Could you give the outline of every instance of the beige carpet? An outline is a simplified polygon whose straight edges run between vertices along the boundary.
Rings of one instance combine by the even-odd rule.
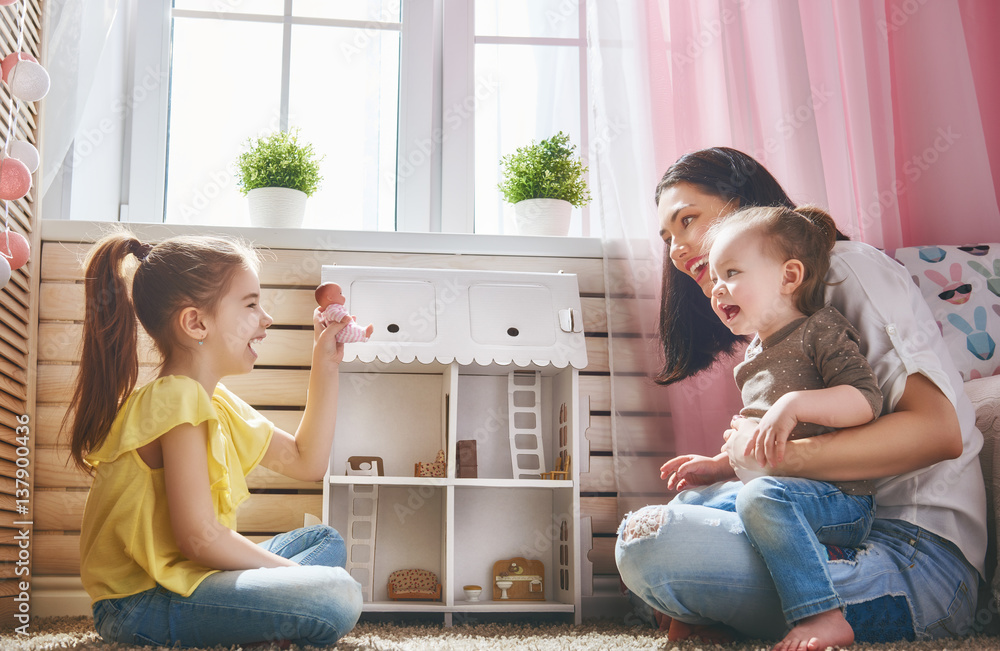
[[[335,647],[347,651],[431,651],[502,650],[559,651],[568,650],[591,651],[604,650],[661,649],[665,651],[754,651],[770,649],[769,644],[748,642],[721,646],[707,645],[694,641],[670,643],[663,634],[647,628],[638,628],[607,620],[596,620],[577,627],[565,625],[481,624],[465,626],[411,626],[383,623],[362,622]],[[29,636],[16,635],[8,631],[0,635],[0,651],[31,651],[101,649],[108,651],[125,651],[135,648],[117,644],[105,645],[96,634],[89,618],[77,617],[39,618],[31,622]],[[878,651],[1000,651],[1000,637],[976,637],[932,642],[854,645],[853,649]],[[255,649],[278,648],[263,646]]]

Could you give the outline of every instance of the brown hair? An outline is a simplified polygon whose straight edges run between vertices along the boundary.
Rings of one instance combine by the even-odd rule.
[[[163,359],[170,358],[177,344],[175,320],[182,309],[193,306],[213,312],[238,270],[259,268],[259,259],[252,247],[224,238],[197,236],[171,238],[153,246],[143,243],[131,233],[123,230],[105,236],[92,247],[85,264],[85,309],[82,352],[79,371],[67,418],[72,414],[71,455],[78,466],[88,470],[84,457],[102,445],[119,410],[135,387],[139,372],[137,319],[152,339]]]
[[[837,229],[834,221],[828,213],[819,207],[808,205],[791,210],[784,207],[751,207],[735,211],[716,221],[709,227],[706,240],[708,246],[725,230],[736,229],[739,234],[752,233],[760,237],[764,254],[780,262],[794,259],[800,261],[804,268],[804,277],[794,296],[796,308],[803,314],[811,315],[824,306],[825,277],[830,265],[830,253],[836,240]]]

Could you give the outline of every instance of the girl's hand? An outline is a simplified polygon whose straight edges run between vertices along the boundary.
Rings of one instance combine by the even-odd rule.
[[[314,350],[319,349],[322,353],[322,359],[332,361],[338,365],[343,360],[344,352],[344,343],[336,341],[336,335],[350,323],[353,317],[346,316],[339,322],[331,322],[324,327],[321,320],[322,310],[317,306],[313,313],[314,331]]]
[[[687,454],[676,457],[666,462],[661,468],[661,479],[667,479],[667,489],[680,491],[695,486],[704,486],[735,477],[733,470],[729,464],[728,457],[721,454],[715,457],[707,457],[700,455]]]

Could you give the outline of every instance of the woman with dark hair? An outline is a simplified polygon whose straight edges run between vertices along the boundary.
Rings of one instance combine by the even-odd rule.
[[[669,255],[664,255],[664,261],[659,331],[665,354],[664,366],[655,379],[659,384],[671,384],[712,366],[721,352],[731,356],[747,340],[731,333],[714,315],[708,302],[699,299],[702,294],[709,295],[699,284],[691,283],[689,274],[674,265]],[[774,177],[754,159],[734,149],[722,147],[696,151],[683,156],[670,167],[657,185],[653,201],[659,206],[661,194],[680,183],[697,188],[706,196],[718,199],[731,210],[739,207],[762,206],[779,206],[795,209],[795,205]],[[660,231],[669,250],[669,235]],[[838,231],[837,240],[848,238]]]
[[[874,248],[861,243],[840,240],[833,249],[825,300],[843,313],[861,333],[861,350],[874,370],[886,402],[881,417],[867,424],[788,443],[783,461],[765,469],[766,474],[832,481],[875,480],[877,516],[868,539],[859,549],[829,547],[828,569],[842,610],[858,641],[937,638],[968,632],[974,621],[977,587],[985,565],[985,494],[978,456],[983,437],[975,427],[973,410],[932,316],[905,269]],[[698,455],[680,455],[663,466],[668,488],[683,491],[668,505],[649,506],[625,516],[615,554],[622,579],[636,597],[673,620],[671,638],[718,626],[755,638],[785,638],[775,649],[826,649],[825,638],[784,619],[771,575],[745,534],[733,504],[740,483],[694,472]],[[734,149],[713,148],[685,155],[667,170],[656,191],[661,236],[666,244],[660,335],[665,361],[656,381],[666,385],[690,377],[740,349],[741,344],[711,311],[704,232],[721,216],[743,206],[794,205],[771,174],[754,159]],[[737,417],[724,435],[732,466],[761,471],[753,456],[744,454],[755,424]],[[817,596],[828,591],[829,586],[816,586]]]

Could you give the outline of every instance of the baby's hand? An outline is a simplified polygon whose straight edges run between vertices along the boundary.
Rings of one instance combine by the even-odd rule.
[[[700,455],[689,454],[673,458],[661,466],[660,479],[667,479],[667,489],[680,491],[691,487],[709,485],[735,476],[726,456],[721,454],[711,458]]]
[[[752,434],[745,451],[745,455],[752,455],[762,467],[774,466],[783,461],[787,441],[793,429],[798,422],[794,408],[794,394],[790,393],[779,398],[771,408],[763,416]]]

